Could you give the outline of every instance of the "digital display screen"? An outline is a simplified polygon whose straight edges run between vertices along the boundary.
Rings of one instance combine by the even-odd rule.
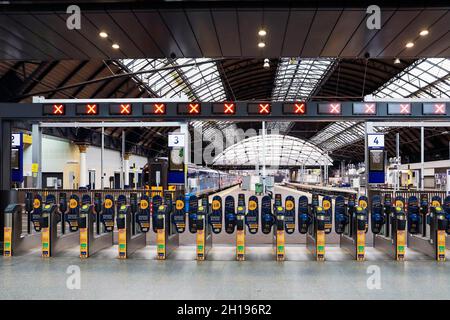
[[[372,171],[384,171],[384,154],[383,150],[370,150],[369,153],[369,170]]]
[[[423,103],[423,114],[426,115],[446,115],[447,112],[445,103]]]
[[[306,114],[306,103],[302,102],[297,102],[299,103],[284,103],[283,106],[283,114],[292,114],[301,115]]]
[[[232,115],[236,113],[236,105],[233,103],[213,103],[212,106],[212,113],[215,114],[230,114]]]
[[[249,103],[247,106],[247,112],[248,114],[261,115],[270,114],[271,112],[271,105],[268,103]]]
[[[376,103],[353,103],[353,114],[356,115],[376,115],[377,111],[377,108]]]
[[[21,169],[20,168],[20,163],[19,165],[20,160],[19,149],[17,149],[13,148],[12,150],[11,148],[11,168],[17,170]]]
[[[77,105],[76,106],[76,114],[79,115],[97,115],[98,113],[98,109],[99,109],[97,104],[79,104]]]
[[[318,106],[318,114],[335,115],[340,115],[341,113],[341,104],[339,103],[331,103],[323,104],[325,103],[320,103]]]
[[[133,105],[124,103],[122,104],[110,104],[109,107],[109,111],[110,115],[128,115],[132,114],[132,106]]]
[[[181,103],[177,105],[177,112],[178,114],[187,115],[191,115],[200,114],[201,112],[201,107],[200,103]]]
[[[407,115],[411,114],[411,105],[408,103],[389,103],[388,106],[388,114],[391,115]]]
[[[163,103],[154,103],[150,104],[144,104],[143,107],[143,114],[155,114],[153,115],[162,114],[166,114],[166,105]]]
[[[43,115],[65,115],[65,105],[63,104],[44,104],[43,107]]]

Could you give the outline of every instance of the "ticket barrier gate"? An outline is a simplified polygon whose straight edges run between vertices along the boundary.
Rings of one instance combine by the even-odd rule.
[[[237,208],[236,221],[236,259],[239,261],[244,261],[245,259],[245,237],[246,233],[245,228],[245,207],[243,206],[238,206]]]
[[[179,235],[174,224],[171,223],[171,219],[173,208],[172,200],[170,195],[166,195],[164,203],[159,206],[157,210],[156,223],[156,229],[157,231],[156,236],[157,258],[159,260],[165,260],[179,245]],[[149,208],[148,204],[147,199],[141,199],[140,206],[140,210],[146,210]],[[180,203],[176,203],[176,206],[180,206]],[[184,209],[184,201],[182,206]]]
[[[79,243],[78,225],[79,205],[79,200],[78,196],[74,195],[71,196],[69,202],[69,210],[64,220],[61,213],[58,210],[58,206],[54,195],[47,195],[45,203],[43,207],[40,221],[41,233],[41,249],[42,257],[51,257],[70,248],[76,247]],[[60,197],[59,202],[63,209],[66,208],[66,193],[62,193],[58,196]],[[65,226],[63,223],[65,220],[69,222],[69,233],[65,233]],[[75,224],[73,219],[77,219]],[[61,229],[58,232],[58,227]]]
[[[100,193],[96,193],[94,196],[94,204],[91,203],[91,197],[86,194],[82,196],[81,205],[79,212],[79,217],[78,221],[80,236],[80,258],[87,258],[91,256],[95,253],[101,250],[113,246],[113,232],[108,232],[103,224],[100,223],[100,217],[102,208],[101,206],[102,198]]]
[[[34,248],[38,248],[41,242],[41,235],[35,230],[34,234],[31,230],[24,233],[23,231],[22,206],[15,203],[11,203],[4,209],[4,239],[3,256],[16,256],[25,253]],[[32,193],[27,193],[25,196],[25,212],[27,216],[27,219],[31,219],[31,215],[34,210],[39,217],[42,210],[41,198],[37,194],[34,198]]]
[[[358,205],[355,204],[355,195],[350,195],[346,209],[347,211],[348,223],[345,225],[340,237],[340,246],[350,253],[351,256],[358,261],[365,261],[366,234],[368,226],[367,199],[365,196],[361,196],[358,201]]]
[[[308,230],[306,237],[306,244],[308,249],[313,255],[315,260],[320,261],[324,261],[325,259],[326,227],[326,219],[327,221],[326,213],[323,207],[319,205],[318,195],[313,193],[312,198],[311,208],[312,218]]]
[[[212,240],[211,229],[209,224],[207,220],[207,209],[202,205],[198,207],[196,214],[196,254],[197,260],[201,261],[205,260],[208,253],[212,246]]]
[[[381,207],[381,198],[375,195],[372,201],[371,228],[373,235],[373,239],[374,247],[384,252],[397,261],[402,261],[405,259],[406,249],[406,235],[407,217],[405,211],[404,198],[400,196],[396,197],[394,205],[392,203],[391,195],[387,194],[384,198],[384,203]],[[409,202],[408,215],[411,216],[414,209],[413,207],[417,208],[417,203]]]
[[[414,234],[408,232],[407,237],[407,243],[409,248],[418,251],[427,255],[438,261],[446,261],[446,233],[450,235],[449,224],[449,218],[441,204],[441,198],[438,196],[434,196],[431,203],[431,207],[429,207],[429,212],[426,216],[426,219],[422,219],[422,223],[427,224],[422,229],[422,233]],[[422,218],[427,207],[428,210],[428,203],[426,197],[421,197],[421,210]]]
[[[133,253],[137,250],[146,246],[146,234],[142,232],[132,232],[137,229],[133,226],[136,222],[132,218],[132,213],[131,206],[127,204],[127,198],[123,195],[119,195],[116,202],[117,204],[117,216],[116,221],[118,232],[118,255],[119,259],[126,259]]]

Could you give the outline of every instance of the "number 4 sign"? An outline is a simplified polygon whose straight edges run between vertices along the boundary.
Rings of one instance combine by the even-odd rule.
[[[372,149],[383,148],[384,148],[384,135],[382,134],[368,134],[368,148]]]

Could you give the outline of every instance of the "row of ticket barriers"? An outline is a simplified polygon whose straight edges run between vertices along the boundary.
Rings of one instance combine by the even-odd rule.
[[[321,203],[317,194],[313,194],[311,203],[306,196],[299,196],[297,203],[293,196],[288,196],[283,200],[281,194],[275,194],[274,199],[267,195],[260,198],[251,195],[247,200],[244,194],[238,194],[236,205],[234,196],[227,196],[224,200],[216,194],[209,203],[208,197],[184,196],[175,197],[171,192],[151,197],[143,192],[139,199],[137,193],[122,194],[117,196],[99,193],[82,195],[61,193],[57,196],[49,193],[44,199],[39,193],[26,192],[24,207],[16,203],[9,204],[4,211],[5,226],[4,233],[4,256],[20,255],[32,249],[40,248],[42,257],[50,257],[78,245],[80,258],[87,258],[99,251],[114,245],[114,233],[117,233],[118,258],[127,259],[133,252],[146,246],[146,232],[156,233],[156,258],[164,260],[179,246],[179,235],[187,230],[196,235],[196,260],[204,260],[212,246],[212,235],[224,231],[229,234],[235,233],[236,260],[246,260],[246,234],[264,233],[273,235],[273,246],[276,260],[285,260],[285,236],[297,231],[306,235],[306,246],[316,260],[326,260],[326,235],[333,231],[340,236],[340,246],[345,249],[358,261],[366,260],[366,236],[370,226],[374,247],[383,251],[396,260],[404,260],[407,248],[419,251],[439,261],[444,261],[446,253],[446,234],[450,234],[450,196],[442,200],[437,195],[429,201],[427,194],[422,194],[420,200],[413,195],[406,200],[401,196],[393,197],[387,193],[383,198],[377,195],[372,197],[370,204],[366,195],[356,198],[353,194],[347,198],[340,196],[334,197],[334,211],[332,197],[323,196]],[[24,216],[33,230],[23,231]]]

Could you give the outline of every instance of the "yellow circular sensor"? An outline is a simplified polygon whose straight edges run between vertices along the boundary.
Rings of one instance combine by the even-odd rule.
[[[33,207],[36,209],[40,207],[41,205],[41,203],[39,199],[34,199],[33,203]]]
[[[219,210],[221,206],[220,201],[216,200],[213,200],[212,205],[212,209],[215,210]]]
[[[243,210],[243,207],[240,206],[239,205],[238,210]]]
[[[443,209],[440,207],[436,207],[436,211],[441,211]]]
[[[164,205],[160,205],[159,207],[159,211],[160,210],[164,209]]]
[[[181,200],[177,200],[176,203],[176,209],[178,210],[182,210],[184,207],[184,202]]]
[[[363,208],[359,207],[357,207],[357,211],[362,211]]]
[[[249,201],[249,209],[251,210],[255,210],[257,206],[256,202],[254,201]]]
[[[282,211],[282,207],[278,207],[277,209],[278,211]]]
[[[72,209],[76,208],[78,206],[78,202],[74,199],[70,199],[69,203],[69,207]]]
[[[148,201],[144,200],[141,200],[140,203],[140,208],[144,210],[148,208],[149,204],[148,205]]]
[[[111,208],[113,204],[111,199],[106,199],[104,203],[104,205],[106,209],[110,209]]]

